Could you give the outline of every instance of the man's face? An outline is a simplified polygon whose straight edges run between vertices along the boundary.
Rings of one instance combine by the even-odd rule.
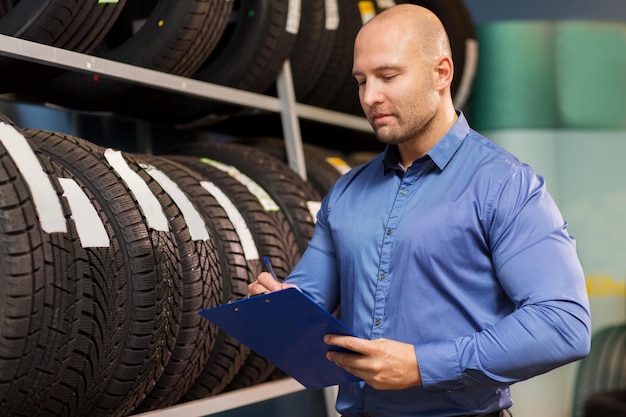
[[[388,20],[382,23],[372,23],[364,27],[357,37],[354,50],[353,74],[359,85],[359,97],[364,112],[380,141],[387,144],[398,144],[418,137],[436,113],[438,102],[438,94],[434,87],[436,73],[432,62],[424,56],[416,38],[410,31]]]

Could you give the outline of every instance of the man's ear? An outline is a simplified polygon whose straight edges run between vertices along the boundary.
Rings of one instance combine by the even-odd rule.
[[[454,65],[452,60],[450,56],[443,55],[437,59],[436,63],[436,75],[437,73],[436,85],[439,90],[442,90],[446,88],[449,88],[452,82],[454,71]]]

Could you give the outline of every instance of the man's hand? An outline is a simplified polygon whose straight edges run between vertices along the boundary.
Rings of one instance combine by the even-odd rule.
[[[267,292],[271,292],[294,286],[293,284],[289,284],[281,283],[277,282],[269,272],[261,272],[258,276],[256,281],[253,282],[248,285],[248,294],[249,296],[267,293]]]
[[[387,339],[368,340],[349,336],[333,335],[325,335],[324,340],[326,344],[342,347],[359,354],[332,351],[327,353],[327,358],[354,375],[361,378],[370,386],[379,390],[398,390],[422,384],[421,377],[413,345]]]

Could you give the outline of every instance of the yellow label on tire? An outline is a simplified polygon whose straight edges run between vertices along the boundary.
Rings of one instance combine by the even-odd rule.
[[[372,1],[359,1],[358,4],[359,9],[361,16],[362,24],[364,24],[376,15],[374,4]]]

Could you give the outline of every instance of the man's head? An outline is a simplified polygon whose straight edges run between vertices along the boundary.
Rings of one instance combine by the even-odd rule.
[[[450,90],[453,73],[453,66],[449,41],[441,21],[430,11],[422,7],[409,4],[402,4],[386,10],[372,19],[361,28],[355,40],[353,74],[359,85],[359,95],[362,107],[376,134],[382,142],[397,144],[416,138],[435,136],[439,139],[449,127],[440,133],[441,120],[447,120],[455,115]]]

